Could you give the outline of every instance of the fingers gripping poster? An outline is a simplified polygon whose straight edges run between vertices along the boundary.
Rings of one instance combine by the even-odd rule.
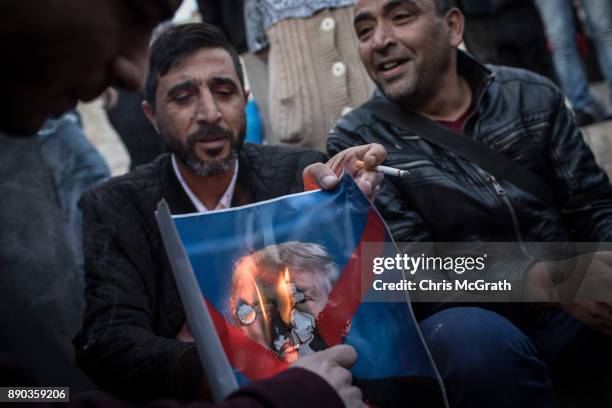
[[[286,369],[299,358],[338,344],[349,344],[357,350],[358,360],[351,370],[356,385],[361,389],[368,405],[382,407],[405,406],[426,407],[445,406],[441,383],[419,331],[408,302],[396,303],[362,303],[364,278],[372,274],[363,274],[361,266],[364,260],[363,244],[393,241],[379,214],[350,177],[345,176],[333,192],[316,191],[297,194],[242,207],[200,214],[173,216],[173,220],[187,255],[225,353],[239,385],[272,376]]]

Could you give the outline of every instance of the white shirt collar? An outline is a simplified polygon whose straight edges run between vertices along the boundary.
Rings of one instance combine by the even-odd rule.
[[[201,213],[210,211],[193,192],[189,187],[182,176],[178,168],[174,154],[172,154],[171,158],[173,170],[183,189],[190,199],[197,211]],[[215,210],[230,208],[236,184],[239,166],[238,160],[236,158],[233,176],[231,182],[217,205],[214,209]]]

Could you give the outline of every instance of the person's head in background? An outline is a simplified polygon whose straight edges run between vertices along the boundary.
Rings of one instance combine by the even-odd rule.
[[[144,79],[149,38],[152,29],[161,21],[172,17],[180,0],[5,0],[0,3],[0,54],[3,58],[1,82],[3,94],[0,104],[0,131],[17,136],[35,134],[47,117],[59,115],[75,107],[78,100],[89,101],[98,96],[110,85],[136,90],[140,87]]]
[[[244,88],[244,76],[237,52],[219,30],[209,24],[195,23],[173,27],[161,34],[151,47],[150,63],[145,88],[144,112],[167,143],[168,148],[182,166],[197,176],[215,176],[231,171],[246,132],[246,119],[245,108],[249,94]]]

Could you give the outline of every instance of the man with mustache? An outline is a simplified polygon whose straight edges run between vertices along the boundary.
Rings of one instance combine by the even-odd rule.
[[[167,143],[170,152],[124,176],[112,180],[82,197],[87,307],[83,327],[75,341],[78,364],[99,386],[132,398],[143,399],[172,396],[187,399],[208,394],[195,346],[185,322],[185,315],[154,216],[155,207],[162,198],[167,201],[173,214],[200,212],[243,205],[303,191],[303,178],[316,180],[323,188],[334,187],[338,180],[334,172],[344,168],[355,177],[362,191],[371,195],[381,179],[375,171],[358,169],[356,160],[364,160],[370,170],[384,159],[386,153],[378,144],[355,148],[334,157],[327,165],[319,163],[327,158],[318,152],[288,147],[242,144],[245,133],[245,107],[248,95],[237,53],[217,29],[205,24],[189,24],[169,29],[154,42],[150,51],[149,69],[145,87],[144,112]]]
[[[375,203],[386,221],[396,241],[455,242],[603,242],[612,241],[612,187],[606,174],[598,167],[559,90],[547,79],[526,71],[504,67],[484,66],[458,48],[463,39],[464,17],[451,0],[358,0],[355,6],[354,27],[362,61],[379,89],[373,100],[395,116],[391,119],[372,107],[375,102],[355,110],[340,120],[328,139],[328,152],[332,154],[350,146],[376,142],[384,145],[388,152],[388,164],[409,171],[409,177],[385,180]],[[416,305],[422,332],[445,383],[451,407],[556,407],[553,385],[577,382],[587,373],[589,379],[605,379],[612,361],[612,304],[608,296],[599,302],[576,302],[574,296],[559,302],[559,293],[549,289],[577,273],[564,275],[566,262],[580,264],[580,257],[549,266],[526,252],[516,257],[514,268],[487,269],[482,277],[492,282],[504,278],[521,290],[520,300],[545,301],[534,308],[521,304],[480,303],[479,307],[461,307],[457,304]],[[595,252],[587,263],[590,275],[582,282],[605,288],[611,294],[612,256]],[[503,177],[495,177],[493,167],[475,163],[479,157],[489,157],[497,152],[529,172],[521,181],[509,182],[520,170],[507,171]],[[462,138],[471,139],[492,152],[481,152],[471,159],[429,140],[434,133],[461,144]],[[525,187],[526,181],[542,178],[539,189]],[[543,190],[551,190],[548,198]]]

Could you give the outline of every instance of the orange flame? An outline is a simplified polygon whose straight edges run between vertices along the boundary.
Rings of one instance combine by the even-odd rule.
[[[268,343],[271,341],[271,329],[264,300],[258,285],[255,279],[251,269],[250,276],[254,285],[263,319],[264,327],[264,334]]]
[[[260,289],[255,277],[257,274],[258,268],[251,256],[249,256],[241,259],[236,267],[236,273],[240,276],[239,280],[246,283],[250,279],[255,290],[256,297],[253,301],[258,302],[262,318],[261,325],[264,336],[269,343],[271,336],[270,320],[266,306],[266,301],[265,294]]]
[[[287,324],[289,324],[291,319],[291,312],[293,305],[293,294],[290,287],[290,277],[289,268],[285,267],[284,273],[280,273],[279,276],[276,287],[278,296],[279,304],[279,313],[283,321]]]

